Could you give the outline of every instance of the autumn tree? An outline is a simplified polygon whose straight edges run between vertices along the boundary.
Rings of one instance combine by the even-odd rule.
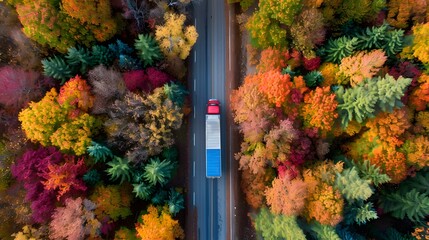
[[[125,95],[126,91],[126,85],[120,73],[112,69],[107,69],[105,66],[101,65],[94,68],[88,72],[88,82],[92,85],[91,91],[94,95],[94,99],[92,113],[98,114],[108,112],[106,107],[113,103],[117,98],[121,98]]]
[[[50,138],[57,129],[61,125],[66,122],[68,110],[64,108],[58,103],[57,98],[58,95],[56,90],[53,87],[44,97],[41,101],[37,102],[31,102],[28,108],[22,110],[19,114],[19,121],[21,121],[22,127],[28,139],[35,142],[40,142],[44,146],[48,146],[50,143]]]
[[[56,208],[52,216],[52,220],[49,225],[50,229],[50,239],[83,239],[88,236],[93,237],[99,236],[99,230],[102,224],[95,218],[94,209],[97,207],[94,203],[87,199],[83,199],[79,197],[75,199],[69,198],[65,201],[65,206]]]
[[[384,64],[387,58],[382,50],[377,49],[367,53],[365,52],[359,52],[351,56],[343,58],[339,67],[339,71],[337,74],[338,80],[336,81],[341,81],[341,84],[349,84],[353,87],[358,83],[364,80],[364,79],[371,78],[377,74],[380,70]]]
[[[367,133],[371,141],[375,139],[379,139],[379,141],[386,142],[393,146],[401,146],[403,143],[402,135],[407,129],[411,127],[409,112],[404,108],[400,109],[396,109],[391,113],[382,112],[378,114],[375,118],[369,119],[365,125],[370,129]]]
[[[273,70],[256,76],[262,79],[259,86],[259,91],[267,96],[269,103],[273,104],[277,107],[280,107],[281,105],[286,103],[287,97],[292,87],[291,77],[287,74],[282,74],[278,71]]]
[[[292,46],[299,51],[302,52],[305,57],[310,58],[315,57],[316,54],[315,51],[316,46],[321,44],[325,39],[326,30],[324,24],[323,16],[320,10],[315,8],[310,8],[308,9],[304,9],[297,17],[296,21],[292,24],[290,29],[292,41]]]
[[[72,0],[63,0],[61,3],[47,0],[37,1],[24,0],[22,3],[16,5],[16,9],[20,20],[23,26],[23,32],[30,38],[41,44],[46,44],[56,49],[61,52],[66,52],[67,48],[80,44],[89,46],[96,41],[102,42],[108,40],[117,32],[118,28],[117,20],[112,17],[110,13],[110,2],[105,0],[101,1],[86,1],[84,2]]]
[[[248,75],[245,79],[243,84],[238,89],[233,91],[231,95],[231,107],[235,122],[239,124],[240,131],[243,133],[245,140],[252,143],[262,141],[265,133],[270,129],[274,122],[275,112],[269,105],[267,97],[259,91],[259,85],[261,80],[258,75]]]
[[[129,188],[118,185],[110,185],[106,186],[102,185],[98,185],[95,189],[93,193],[89,198],[97,207],[95,210],[95,213],[98,219],[103,219],[104,217],[108,217],[114,221],[125,218],[131,214],[130,206],[131,202],[131,196]]]
[[[33,71],[25,71],[24,69],[8,66],[0,68],[0,87],[2,90],[0,93],[0,102],[5,108],[14,110],[15,112],[24,107],[32,100],[38,100],[37,98],[42,96],[42,91],[44,87],[39,74]]]
[[[164,16],[165,24],[156,26],[155,39],[157,40],[160,47],[165,56],[169,58],[176,56],[183,60],[187,58],[192,47],[195,43],[198,37],[195,26],[189,26],[185,27],[184,24],[186,19],[186,15],[180,14],[181,15],[166,12]]]
[[[418,78],[417,82],[420,84],[418,86],[414,88],[409,97],[410,105],[411,108],[415,108],[417,112],[418,111],[421,111],[426,109],[427,105],[429,102],[429,75],[425,74],[423,74]]]
[[[336,118],[339,116],[336,110],[338,104],[335,98],[335,94],[330,92],[330,88],[328,87],[321,88],[317,87],[316,89],[306,94],[304,98],[304,104],[302,108],[302,114],[304,121],[304,125],[311,128],[314,127],[325,133],[330,131],[332,128]]]
[[[76,77],[72,78],[65,83],[61,88],[57,99],[59,104],[63,105],[68,104],[84,112],[88,112],[88,111],[93,105],[94,97],[91,92],[91,87],[87,84],[86,80],[77,75]]]
[[[38,150],[27,150],[23,155],[16,160],[15,164],[11,166],[12,175],[20,182],[22,182],[26,191],[26,199],[31,202],[32,218],[35,222],[40,223],[48,222],[51,218],[51,215],[56,203],[55,198],[56,195],[54,191],[45,189],[42,183],[44,179],[41,177],[50,164],[60,164],[63,160],[63,155],[58,150],[53,147],[45,148],[41,146]]]
[[[265,202],[265,192],[266,186],[271,182],[274,177],[275,172],[270,168],[268,168],[263,171],[258,171],[255,175],[248,169],[243,169],[241,173],[241,182],[240,186],[244,193],[246,202],[254,209],[260,208]]]
[[[184,239],[184,231],[180,226],[178,220],[174,220],[168,211],[168,207],[164,207],[160,210],[154,206],[150,205],[147,210],[147,214],[142,215],[142,222],[136,224],[137,236],[141,239],[165,240]]]
[[[277,162],[284,162],[288,161],[291,151],[291,146],[293,141],[298,139],[298,132],[293,127],[293,123],[289,120],[281,120],[278,126],[274,126],[264,137],[266,152],[266,156],[267,160],[271,160],[273,166],[277,166]]]
[[[307,198],[308,194],[306,183],[299,177],[292,179],[288,176],[281,178],[277,178],[272,181],[272,186],[266,189],[265,192],[267,203],[270,207],[271,212],[275,214],[281,214],[289,216],[297,216],[303,211],[305,203],[305,199]]]
[[[86,113],[71,121],[63,124],[56,130],[50,138],[51,144],[60,148],[64,152],[70,153],[74,153],[79,156],[85,153],[87,147],[91,145],[92,138],[91,138],[94,134],[101,127],[101,122],[96,118]]]
[[[289,53],[287,50],[276,48],[271,47],[264,49],[261,51],[261,55],[259,63],[257,66],[257,70],[260,72],[266,72],[271,70],[275,70],[279,71],[286,67],[287,65],[287,61],[290,57]]]
[[[426,1],[420,1],[414,0],[410,1],[390,0],[387,5],[388,12],[387,17],[387,22],[391,25],[398,28],[407,28],[411,22],[414,25],[426,22],[427,13],[428,5]]]
[[[302,5],[300,1],[283,0],[279,1],[271,0],[263,0],[258,3],[259,9],[253,13],[246,25],[246,27],[250,34],[252,43],[259,48],[266,48],[270,46],[275,47],[287,47],[287,41],[286,39],[288,35],[286,29],[281,26],[291,26],[294,21],[295,17],[301,10]]]
[[[129,160],[136,163],[146,161],[149,156],[153,156],[161,153],[162,149],[170,146],[174,143],[172,130],[180,128],[182,121],[182,114],[181,109],[172,102],[166,95],[162,87],[154,90],[153,94],[147,94],[141,95],[134,93],[128,93],[123,100],[119,100],[109,107],[109,113],[110,119],[105,122],[105,127],[112,145],[126,152],[126,154]],[[124,138],[126,141],[124,145]]]
[[[63,196],[72,193],[74,194],[79,193],[83,193],[87,188],[81,178],[81,176],[85,173],[87,169],[84,162],[83,158],[76,160],[72,157],[67,157],[66,163],[57,164],[49,163],[46,170],[41,175],[44,179],[42,182],[45,188],[45,189],[57,191],[57,201]]]
[[[428,38],[429,23],[424,23],[426,24],[421,24],[413,26],[412,31],[413,29],[413,37],[414,35],[413,41],[411,46],[404,48],[404,51],[410,51],[412,55],[423,63],[427,69],[429,65],[429,55],[426,50],[428,47],[428,43],[426,42],[427,36]]]
[[[415,167],[419,170],[425,167],[429,166],[429,139],[427,136],[421,135],[419,136],[414,136],[411,138],[405,141],[404,145],[401,148],[401,152],[405,153],[407,161],[407,164]]]

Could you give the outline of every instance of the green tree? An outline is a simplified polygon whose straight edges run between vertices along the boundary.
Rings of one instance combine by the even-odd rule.
[[[120,180],[120,184],[121,184],[125,181],[130,181],[131,179],[130,171],[131,169],[130,167],[127,159],[116,156],[114,156],[112,160],[107,163],[108,167],[109,166],[107,170],[106,171],[110,177],[112,181]]]
[[[283,239],[288,240],[305,240],[306,238],[302,230],[299,226],[296,220],[296,216],[277,215],[270,213],[267,208],[261,208],[260,212],[256,216],[254,220],[255,226],[256,231],[260,232],[264,239],[279,240]]]
[[[138,53],[138,55],[143,62],[144,67],[150,66],[154,65],[155,62],[161,59],[162,59],[162,54],[158,45],[156,41],[152,36],[144,34],[139,34],[137,40],[136,38],[134,46]]]
[[[166,160],[161,160],[157,157],[153,157],[150,161],[144,168],[144,176],[145,180],[149,182],[150,184],[154,186],[157,184],[164,185],[171,179],[173,172],[174,171],[176,167],[176,163]]]

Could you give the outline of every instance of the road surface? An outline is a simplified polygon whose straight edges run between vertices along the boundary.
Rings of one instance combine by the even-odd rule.
[[[188,216],[195,216],[187,221],[193,224],[191,236],[189,232],[186,239],[210,240],[237,239],[235,224],[235,191],[237,191],[236,164],[233,158],[233,150],[231,140],[233,133],[233,125],[229,111],[229,93],[234,84],[229,84],[234,72],[231,68],[231,60],[235,60],[227,49],[231,48],[231,43],[227,41],[231,34],[230,25],[226,19],[232,14],[223,1],[216,0],[201,0],[195,4],[193,9],[194,23],[199,34],[199,38],[192,51],[190,69],[190,88],[192,92],[192,109],[190,129],[190,152],[191,159],[188,198]],[[222,172],[222,177],[218,179],[206,179],[205,174],[205,123],[206,103],[209,98],[217,98],[221,103]],[[228,79],[225,78],[228,72]]]

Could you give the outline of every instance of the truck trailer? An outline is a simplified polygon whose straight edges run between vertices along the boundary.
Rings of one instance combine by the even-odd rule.
[[[207,104],[206,123],[205,125],[206,129],[206,178],[219,178],[222,176],[221,165],[221,139],[220,116],[220,102],[215,99],[210,99]]]

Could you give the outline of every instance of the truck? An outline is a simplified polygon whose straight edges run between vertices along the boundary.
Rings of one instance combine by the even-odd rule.
[[[206,121],[205,125],[206,131],[206,178],[219,178],[222,176],[221,152],[221,138],[220,115],[220,102],[216,99],[209,99],[207,104]]]

